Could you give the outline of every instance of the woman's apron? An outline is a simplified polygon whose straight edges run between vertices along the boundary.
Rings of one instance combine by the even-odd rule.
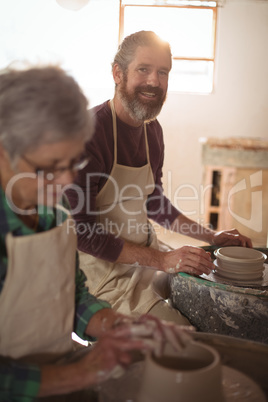
[[[75,297],[75,260],[77,243],[75,234],[73,230],[68,230],[68,217],[63,224],[48,231],[31,235],[15,237],[10,233],[6,236],[6,243],[8,258],[8,268],[7,275],[3,289],[0,295],[0,355],[33,363],[51,363],[72,350],[73,346],[71,335],[73,329]]]
[[[113,122],[114,150],[114,161],[110,176],[96,198],[97,218],[98,228],[117,235],[126,240],[142,246],[147,246],[158,248],[157,238],[148,220],[146,205],[148,195],[154,191],[155,184],[150,162],[146,128],[146,124],[144,124],[147,164],[141,167],[131,167],[117,164],[117,135],[116,116],[113,101],[111,101],[111,106]],[[80,266],[87,276],[88,280],[87,284],[92,294],[97,297],[108,301],[114,309],[121,313],[136,316],[146,313],[159,301],[167,297],[167,274],[148,267],[137,266],[138,263],[132,265],[109,262],[92,256],[83,252],[79,252],[80,258]]]

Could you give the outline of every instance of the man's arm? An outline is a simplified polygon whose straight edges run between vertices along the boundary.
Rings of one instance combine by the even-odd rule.
[[[139,265],[149,266],[167,272],[184,272],[192,274],[199,275],[204,273],[209,274],[214,267],[209,254],[199,247],[185,246],[175,250],[167,252],[162,252],[153,248],[143,247],[125,241],[122,251],[117,260],[120,263],[131,263],[129,264],[139,263]],[[252,243],[250,239],[242,235],[235,229],[217,232],[203,226],[193,221],[180,213],[169,228],[173,231],[205,242],[213,245],[222,246],[226,246],[233,245],[247,247],[252,247]]]
[[[172,224],[170,228],[173,231],[189,237],[197,239],[203,241],[212,245],[221,246],[230,246],[228,245],[247,247],[252,247],[252,243],[249,238],[241,234],[235,229],[220,231],[215,231],[209,228],[203,226],[193,221],[184,215],[183,214],[179,214]]]
[[[184,272],[197,275],[200,275],[204,273],[209,274],[215,267],[211,260],[210,254],[206,252],[201,248],[189,246],[184,246],[178,249],[166,252],[157,250],[149,247],[143,247],[129,242],[125,242],[121,253],[116,262],[121,263],[133,264],[137,263],[142,266],[148,266],[162,271],[171,273],[180,272]]]

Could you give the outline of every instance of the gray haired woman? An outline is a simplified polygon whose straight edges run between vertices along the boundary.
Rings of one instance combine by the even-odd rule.
[[[144,350],[156,346],[144,340],[143,335],[161,342],[166,338],[177,339],[175,346],[179,347],[182,331],[179,327],[169,326],[163,331],[165,324],[149,317],[142,318],[137,322],[114,312],[108,303],[92,296],[85,285],[85,276],[79,268],[76,247],[76,235],[67,205],[63,205],[62,194],[66,187],[71,185],[76,172],[87,164],[87,160],[82,158],[85,142],[90,139],[93,128],[92,118],[87,109],[88,102],[74,79],[58,67],[42,67],[19,71],[11,70],[0,75],[0,400],[30,401],[40,397],[55,401],[61,395],[70,395],[70,400],[83,400],[79,390],[87,389],[109,378],[117,367],[124,367],[131,363],[130,351],[134,349]],[[73,355],[72,331],[88,342],[100,338],[93,348],[85,348],[81,356],[79,351]]]

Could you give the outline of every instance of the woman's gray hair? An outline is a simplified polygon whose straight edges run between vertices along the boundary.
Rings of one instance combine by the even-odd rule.
[[[10,69],[4,71],[0,76],[0,142],[9,155],[13,163],[20,156],[26,152],[47,143],[53,143],[70,139],[76,138],[90,139],[94,126],[93,119],[88,110],[88,103],[87,99],[74,79],[60,68],[56,66],[48,66],[46,67],[36,67],[25,70],[18,70]]]
[[[151,31],[139,31],[128,36],[124,38],[124,39],[120,45],[112,63],[112,69],[116,63],[125,74],[127,71],[129,64],[134,60],[136,51],[139,46],[150,46],[150,47],[154,46],[160,48],[165,49],[169,55],[172,63],[172,58],[171,49],[169,43],[161,39],[155,32]]]

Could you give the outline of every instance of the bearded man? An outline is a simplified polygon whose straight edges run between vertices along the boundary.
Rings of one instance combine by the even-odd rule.
[[[112,64],[112,70],[115,83],[115,94],[113,99],[95,107],[96,128],[93,138],[86,146],[86,156],[90,158],[89,164],[78,174],[75,188],[69,190],[67,194],[73,210],[78,237],[78,247],[80,251],[80,262],[90,281],[91,291],[95,296],[109,301],[115,310],[122,313],[137,316],[148,312],[163,319],[181,324],[188,324],[188,320],[165,301],[169,296],[168,274],[180,271],[196,275],[209,274],[214,266],[208,253],[197,247],[186,246],[173,250],[163,249],[157,240],[150,219],[172,230],[186,234],[211,244],[251,246],[251,241],[235,231],[217,232],[201,227],[178,211],[164,195],[161,181],[164,156],[164,146],[162,129],[156,118],[161,109],[166,97],[172,61],[170,46],[151,31],[139,31],[125,38],[120,46]]]

